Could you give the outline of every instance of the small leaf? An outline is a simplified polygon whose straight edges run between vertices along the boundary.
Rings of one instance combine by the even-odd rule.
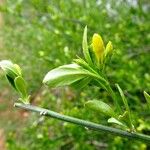
[[[127,126],[115,118],[112,117],[108,119],[108,123],[114,123],[124,127],[125,127]]]
[[[109,116],[113,117],[117,116],[116,115],[113,109],[107,104],[101,101],[95,100],[91,100],[85,103],[85,107],[86,107],[97,112],[102,113]]]
[[[44,78],[43,83],[44,83],[50,86],[51,87],[57,87],[62,86],[69,85],[73,83],[82,79],[87,76],[88,72],[89,71],[87,71],[80,66],[76,64],[71,64],[67,65],[64,65],[54,69],[48,72]]]
[[[79,59],[74,59],[74,62],[86,69],[88,69],[90,67],[86,61],[79,57],[77,58]]]
[[[126,111],[121,115],[119,115],[118,119],[120,120],[124,120],[124,121],[128,119],[128,111]]]
[[[93,65],[92,67],[90,66],[89,65],[86,61],[78,56],[77,55],[78,59],[74,59],[74,62],[86,69],[94,73],[98,73],[94,70],[95,68]]]
[[[79,90],[80,90],[85,87],[89,82],[90,84],[91,78],[90,77],[86,77],[72,84],[73,87]]]
[[[21,76],[17,76],[19,77],[16,77],[14,81],[15,85],[16,88],[19,93],[20,93],[23,100],[26,101],[28,96],[27,93],[27,86],[25,81]]]
[[[87,25],[84,29],[83,38],[82,44],[83,52],[85,58],[87,62],[91,65],[92,65],[92,62],[88,48],[87,37]]]
[[[96,85],[100,86],[104,89],[107,90],[106,86],[106,82],[108,82],[101,76],[103,76],[100,72],[99,74],[92,68],[94,67],[90,67],[82,58],[78,57],[78,59],[74,59],[74,63],[75,62],[80,65],[84,68],[88,70],[88,71],[93,73],[94,74],[98,75],[98,80],[97,77],[94,78],[93,83]],[[102,79],[99,79],[100,78]]]
[[[10,61],[6,60],[2,60],[1,62],[0,60],[0,67],[2,68],[6,75],[13,79],[18,76],[18,73],[15,68],[13,63]]]
[[[144,96],[147,102],[149,108],[150,110],[150,95],[146,92],[144,90]]]

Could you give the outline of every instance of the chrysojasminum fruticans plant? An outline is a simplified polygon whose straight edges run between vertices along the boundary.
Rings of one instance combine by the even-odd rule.
[[[108,120],[109,123],[114,123],[119,125],[123,128],[129,129],[131,131],[135,131],[134,126],[132,122],[132,119],[131,112],[128,105],[127,100],[124,95],[122,90],[117,83],[116,86],[118,89],[124,105],[125,107],[125,111],[121,109],[121,107],[118,102],[118,99],[115,94],[111,87],[109,82],[107,79],[107,75],[105,72],[105,65],[108,59],[110,59],[110,58],[113,53],[113,46],[111,41],[109,41],[105,48],[104,42],[102,38],[99,34],[95,33],[93,36],[90,44],[88,44],[87,39],[87,27],[85,27],[83,35],[82,47],[84,56],[84,59],[80,58],[74,59],[72,64],[64,65],[54,69],[48,72],[45,77],[43,81],[43,83],[51,87],[57,87],[67,85],[72,85],[80,88],[85,86],[90,83],[90,84],[97,85],[104,89],[109,93],[113,100],[114,104],[113,106],[107,104],[103,101],[99,100],[97,100],[96,96],[94,100],[90,100],[85,103],[85,107],[92,110],[97,112],[102,113],[110,117]]]
[[[70,85],[80,89],[88,85],[94,85],[104,89],[111,97],[113,101],[108,104],[101,98],[103,100],[99,100],[96,96],[95,99],[86,101],[84,105],[88,110],[99,113],[99,115],[103,114],[109,117],[108,122],[109,123],[117,124],[121,128],[130,132],[131,133],[135,132],[135,128],[133,122],[132,113],[130,109],[126,98],[121,88],[118,84],[115,84],[116,88],[117,88],[121,98],[116,97],[116,92],[114,92],[107,78],[107,74],[105,68],[111,58],[114,51],[113,46],[111,41],[108,42],[106,47],[102,38],[99,34],[95,33],[91,39],[91,43],[88,43],[87,38],[87,27],[85,27],[83,35],[82,47],[83,51],[84,58],[78,57],[70,64],[60,66],[48,72],[43,79],[43,83],[50,87],[54,88],[62,86],[68,86]],[[21,70],[19,66],[7,60],[2,60],[4,61],[0,61],[0,66],[4,71],[7,78],[9,82],[20,95],[19,101],[25,104],[29,104],[29,97],[30,97],[27,93],[27,88],[25,80],[23,78]],[[126,132],[114,129],[108,129],[108,127],[99,126],[89,122],[66,116],[44,109],[30,105],[26,106],[27,105],[16,104],[16,106],[37,112],[45,115],[46,114],[52,117],[84,126],[90,127],[94,129],[100,129],[111,132],[119,134],[119,135],[132,136]],[[144,91],[145,98],[150,109],[150,95]],[[146,139],[150,140],[150,137],[146,137],[142,135],[133,135],[133,138],[137,136],[141,137],[142,139]],[[118,102],[122,98],[122,105]]]

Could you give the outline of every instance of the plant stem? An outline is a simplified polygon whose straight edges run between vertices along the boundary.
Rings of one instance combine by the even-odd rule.
[[[119,104],[117,100],[117,98],[114,92],[110,86],[110,84],[108,84],[107,88],[109,93],[110,93],[111,96],[114,102],[114,104],[115,104],[117,109],[120,114],[122,114],[122,112]]]
[[[133,139],[142,141],[150,144],[150,136],[138,133],[133,132],[135,133],[128,132],[123,130],[110,127],[102,125],[87,121],[72,117],[60,114],[56,112],[42,108],[36,106],[19,103],[15,103],[14,106],[17,107],[27,110],[29,110],[35,112],[40,113],[40,115],[43,115],[54,118],[64,121],[79,125],[91,129],[98,131],[103,131],[120,136]]]

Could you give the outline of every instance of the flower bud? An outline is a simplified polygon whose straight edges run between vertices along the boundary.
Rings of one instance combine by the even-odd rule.
[[[99,62],[103,60],[103,56],[104,50],[105,49],[103,41],[100,35],[95,33],[92,38],[92,44],[93,50],[95,54],[98,61]]]
[[[112,53],[113,47],[112,43],[113,42],[109,41],[106,46],[105,55],[105,57],[110,54]]]

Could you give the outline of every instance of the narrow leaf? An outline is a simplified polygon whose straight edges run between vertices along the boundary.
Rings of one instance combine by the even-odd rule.
[[[116,86],[118,89],[123,102],[127,112],[128,112],[127,115],[128,113],[130,127],[133,128],[133,126],[131,118],[131,114],[130,109],[128,105],[127,99],[126,99],[124,94],[122,90],[118,84],[116,84]]]
[[[144,96],[147,102],[149,108],[150,110],[150,95],[146,92],[144,90]]]
[[[24,98],[24,100],[28,97],[27,92],[27,86],[25,80],[20,76],[19,76],[15,78],[14,83],[15,81],[15,86],[18,92],[21,94],[23,100]]]
[[[95,100],[91,100],[85,103],[85,107],[86,107],[96,112],[105,114],[106,115],[113,117],[117,116],[116,115],[113,109],[107,104],[101,101]]]
[[[74,62],[86,69],[89,69],[90,67],[88,63],[84,60],[82,58],[78,57],[78,59],[74,59]]]
[[[127,126],[115,118],[112,117],[108,119],[108,123],[112,123],[117,124],[121,126],[125,127]]]
[[[87,62],[91,65],[92,65],[92,62],[88,48],[87,37],[87,25],[84,29],[83,38],[82,44],[83,52],[85,58]]]
[[[77,55],[78,59],[74,59],[74,62],[86,69],[94,73],[98,73],[94,70],[96,69],[93,65],[92,67],[90,66],[89,65],[86,61],[78,56]]]
[[[122,90],[118,84],[116,84],[116,85],[118,89],[123,102],[127,111],[130,112],[130,111],[127,100],[125,97],[125,96]]]

